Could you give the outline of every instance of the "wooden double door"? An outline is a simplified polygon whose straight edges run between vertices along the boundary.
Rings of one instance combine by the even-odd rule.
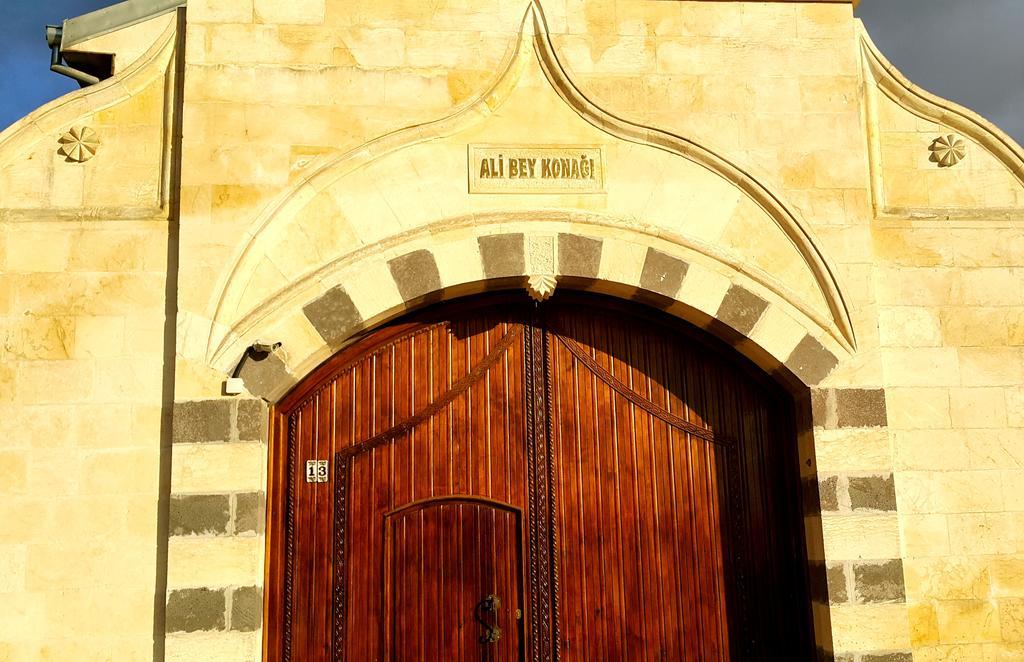
[[[600,297],[558,295],[541,305],[510,296],[490,296],[440,307],[377,331],[330,359],[276,408],[271,460],[266,651],[269,660],[578,660],[585,661],[814,659],[794,437],[786,397],[726,349],[660,314]]]

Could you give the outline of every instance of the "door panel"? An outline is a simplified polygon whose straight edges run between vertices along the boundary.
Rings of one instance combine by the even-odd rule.
[[[525,423],[523,412],[523,324],[505,309],[499,314],[482,313],[465,319],[424,323],[367,348],[333,370],[332,377],[293,408],[289,416],[292,448],[289,488],[294,518],[287,534],[292,582],[286,581],[284,647],[294,660],[383,660],[386,612],[384,563],[387,514],[419,500],[456,495],[487,498],[521,511],[526,508]],[[305,483],[305,462],[312,459],[331,460],[333,467],[329,484]]]
[[[273,660],[707,660],[813,659],[794,433],[785,395],[726,348],[657,313],[595,297],[557,295],[538,307],[513,298],[480,298],[468,304],[441,307],[376,332],[327,362],[280,405],[271,463],[267,648]],[[473,608],[492,591],[503,600],[498,613],[475,614],[502,627],[502,637],[493,645],[481,645]],[[306,483],[308,460],[330,461],[328,483]]]
[[[519,513],[502,505],[463,498],[445,499],[415,505],[388,515],[386,519],[385,548],[385,658],[391,660],[433,660],[502,662],[520,659],[521,621],[516,615],[521,606],[520,552],[521,530]]]
[[[801,565],[799,505],[785,485],[798,485],[794,448],[783,445],[791,428],[780,397],[767,385],[708,345],[654,319],[618,307],[601,315],[590,306],[564,305],[548,309],[551,439],[557,472],[555,501],[562,607],[559,620],[561,659],[700,660],[756,660],[781,655],[796,660],[813,653]]]

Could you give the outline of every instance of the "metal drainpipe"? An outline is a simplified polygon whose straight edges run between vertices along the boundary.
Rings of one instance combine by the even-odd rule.
[[[62,34],[62,26],[47,25],[46,28],[46,36],[47,42],[51,49],[51,57],[50,70],[74,79],[84,85],[93,85],[101,81],[97,77],[63,64],[60,49]]]

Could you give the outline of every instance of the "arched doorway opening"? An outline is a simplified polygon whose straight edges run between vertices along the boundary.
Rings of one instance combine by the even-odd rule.
[[[538,306],[522,295],[490,294],[428,308],[368,334],[327,361],[277,405],[271,451],[266,636],[268,657],[298,660],[683,660],[815,659],[793,402],[777,385],[722,342],[651,308],[591,294],[561,292]]]

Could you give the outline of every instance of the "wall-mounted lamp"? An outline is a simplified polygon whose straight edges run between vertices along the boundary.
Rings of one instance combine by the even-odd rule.
[[[272,342],[256,341],[246,349],[238,363],[232,372],[230,377],[224,381],[224,395],[237,395],[242,393],[245,387],[243,379],[239,375],[247,360],[260,361],[264,360],[272,353],[282,346],[281,342]]]

